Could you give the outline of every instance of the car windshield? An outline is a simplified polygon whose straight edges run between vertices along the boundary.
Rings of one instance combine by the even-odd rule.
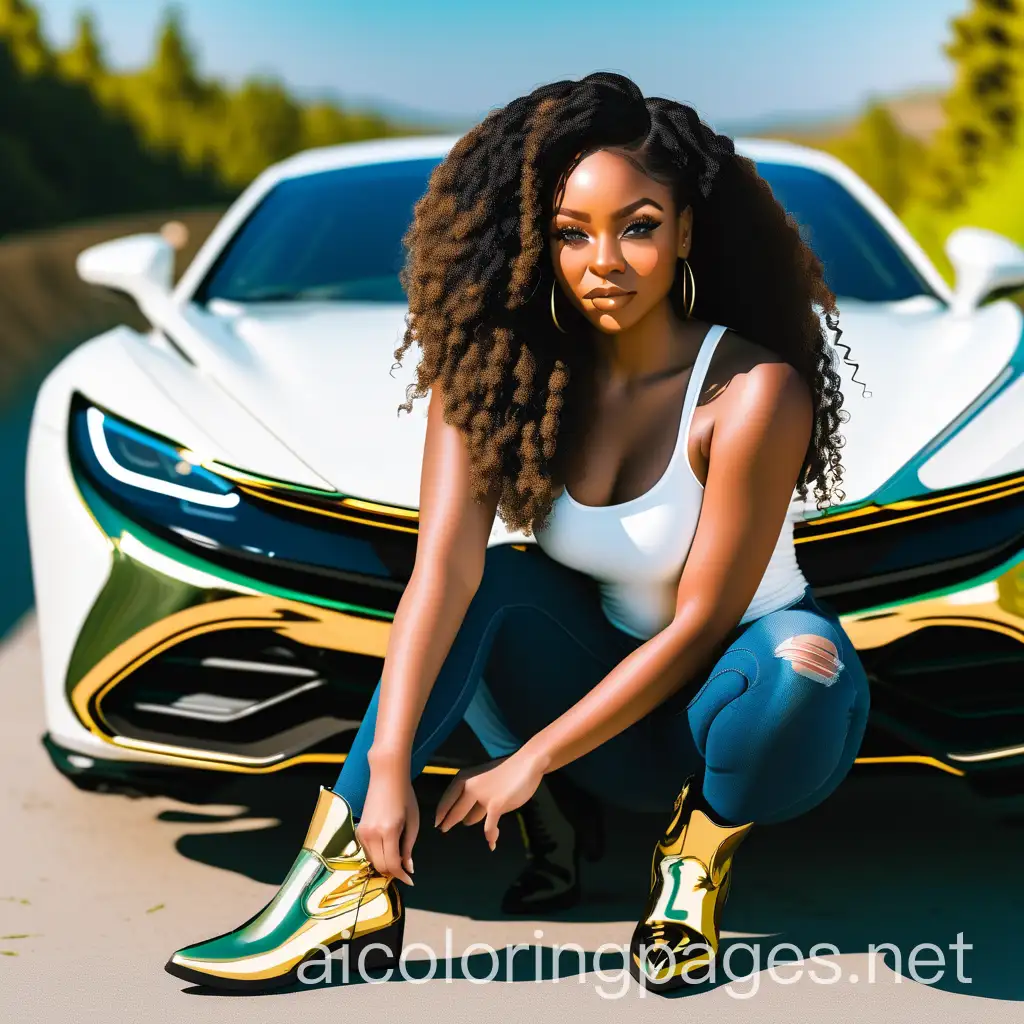
[[[405,302],[405,297],[397,276],[404,259],[402,238],[412,220],[414,203],[426,192],[429,176],[439,160],[431,158],[342,167],[284,180],[272,188],[246,220],[208,274],[195,297],[202,302],[217,298],[244,303],[264,301],[327,300]]]
[[[344,167],[284,180],[272,188],[246,220],[207,275],[195,296],[200,303],[215,299],[242,302],[311,300],[405,302],[398,276],[404,258],[402,239],[412,219],[414,203],[425,193],[430,173],[439,160],[431,158]],[[870,301],[894,301],[933,292],[894,241],[863,206],[835,180],[815,170],[797,165],[763,162],[757,167],[823,262],[827,283],[838,296]]]
[[[836,180],[811,168],[791,164],[760,162],[757,170],[770,185],[776,198],[799,225],[802,236],[822,261],[827,284],[836,296],[872,302],[896,301],[922,295],[934,296],[934,292],[898,245],[861,203]]]

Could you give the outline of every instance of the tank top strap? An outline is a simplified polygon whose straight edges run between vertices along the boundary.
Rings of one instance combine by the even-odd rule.
[[[686,451],[690,427],[697,403],[703,388],[704,380],[715,350],[724,333],[728,330],[727,326],[715,324],[708,331],[700,346],[687,386],[681,417],[681,423],[677,443],[677,449],[673,456],[673,462],[680,449]]]

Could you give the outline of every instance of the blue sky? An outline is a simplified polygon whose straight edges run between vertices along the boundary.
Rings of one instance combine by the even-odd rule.
[[[645,92],[688,101],[714,123],[754,121],[778,115],[829,113],[856,108],[867,96],[948,83],[951,69],[941,50],[949,35],[949,20],[970,5],[967,0],[513,0],[184,0],[178,3],[205,72],[234,81],[253,73],[274,75],[302,93],[333,91],[348,97],[375,97],[392,104],[471,119],[546,81],[608,68],[630,75]],[[40,0],[46,34],[58,45],[69,39],[75,12],[86,5],[94,12],[110,61],[117,66],[139,65],[147,59],[164,3],[146,0]]]

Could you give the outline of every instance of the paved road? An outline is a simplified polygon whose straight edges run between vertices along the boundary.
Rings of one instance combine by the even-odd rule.
[[[251,998],[211,995],[166,976],[161,967],[171,949],[238,925],[270,896],[298,848],[316,795],[308,780],[237,791],[226,804],[198,806],[79,792],[52,769],[39,743],[42,724],[36,633],[29,617],[0,649],[0,1020],[69,1022],[206,1021],[444,1021],[661,1020],[857,1021],[990,1022],[1024,1020],[1022,957],[1024,814],[1006,805],[981,804],[949,778],[924,768],[900,778],[861,768],[825,806],[789,825],[754,831],[741,852],[725,922],[735,975],[750,971],[749,947],[760,944],[762,969],[750,978],[686,994],[686,1007],[622,984],[622,956],[600,946],[627,942],[640,903],[650,842],[662,822],[640,817],[617,820],[611,855],[585,875],[589,904],[555,921],[528,922],[503,920],[494,907],[520,856],[515,829],[506,827],[498,852],[490,854],[476,829],[423,836],[415,854],[419,884],[410,890],[406,942],[428,942],[443,958],[433,979],[426,949],[410,949],[409,980],[311,987]],[[809,962],[768,972],[768,950],[786,940],[807,955],[815,943],[833,943],[841,954],[822,951],[836,968]],[[480,985],[467,978],[460,957],[474,941],[500,949],[498,981]],[[919,943],[934,943],[942,949],[945,973],[934,985],[913,980],[905,960]],[[551,945],[571,941],[588,951],[581,972],[577,953],[562,953],[559,981],[552,978]],[[905,961],[900,975],[867,948],[884,942],[895,943]],[[964,982],[957,982],[954,944],[958,931],[973,947],[962,952]],[[491,969],[490,956],[476,952],[465,963],[478,979]],[[933,977],[935,952],[919,952],[918,977]],[[451,981],[445,980],[445,935],[451,929]],[[507,976],[505,946],[523,943]]]

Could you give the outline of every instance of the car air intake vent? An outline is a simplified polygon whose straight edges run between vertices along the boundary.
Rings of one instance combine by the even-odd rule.
[[[918,630],[874,653],[870,648],[859,653],[872,679],[872,706],[877,717],[902,725],[904,734],[918,736],[927,743],[927,749],[949,752],[992,749],[1024,744],[1024,643],[991,628],[936,626]]]
[[[348,653],[311,648],[264,629],[237,628],[192,637],[145,663],[104,697],[102,710],[105,720],[121,735],[135,739],[252,757],[288,756],[337,736],[339,747],[345,750],[359,724],[380,673],[380,659]]]

